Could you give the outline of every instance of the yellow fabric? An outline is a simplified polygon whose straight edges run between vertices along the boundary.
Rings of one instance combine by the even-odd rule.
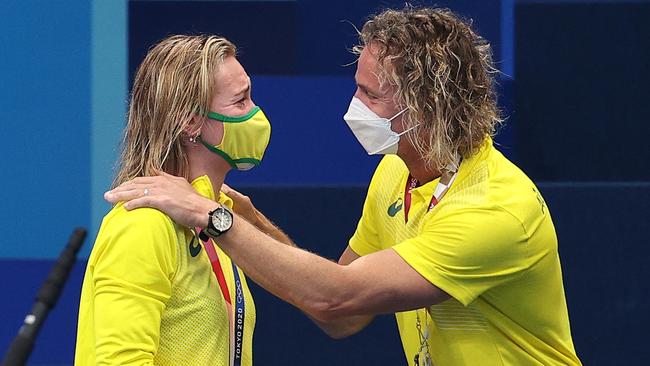
[[[188,229],[174,223],[169,217],[157,210],[145,208],[127,211],[119,203],[105,216],[89,260],[84,279],[80,303],[75,361],[75,365],[229,365],[229,324],[224,300],[205,250]],[[239,270],[245,294],[245,323],[242,365],[252,366],[252,338],[255,322],[255,307],[243,273]],[[230,259],[215,245],[229,288],[231,298],[235,298],[233,272]],[[196,179],[192,184],[201,195],[216,200],[209,179],[205,176]],[[220,191],[218,201],[232,208],[232,200]]]
[[[572,341],[554,227],[548,209],[534,184],[514,165],[492,146],[489,139],[478,154],[462,162],[456,180],[438,205],[427,213],[429,203],[438,180],[432,181],[413,190],[408,224],[405,224],[403,207],[393,216],[404,197],[404,191],[409,172],[403,162],[397,156],[386,156],[379,165],[371,182],[360,222],[349,244],[358,255],[365,255],[391,247],[412,267],[434,285],[451,295],[452,299],[424,310],[397,313],[396,317],[407,361],[410,366],[420,347],[420,338],[416,325],[417,316],[429,332],[429,350],[435,366],[482,365],[580,365]]]
[[[271,124],[262,110],[258,109],[248,120],[235,122],[224,121],[223,137],[220,144],[212,147],[217,150],[224,154],[227,161],[232,167],[241,170],[248,170],[256,165],[260,164],[270,141],[271,131]]]

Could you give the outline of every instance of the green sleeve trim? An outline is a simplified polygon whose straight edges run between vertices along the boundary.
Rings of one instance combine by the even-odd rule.
[[[254,115],[262,109],[258,106],[256,106],[252,109],[247,114],[240,116],[228,116],[215,112],[208,112],[206,116],[211,119],[220,121],[226,123],[237,123],[244,122],[250,119]]]

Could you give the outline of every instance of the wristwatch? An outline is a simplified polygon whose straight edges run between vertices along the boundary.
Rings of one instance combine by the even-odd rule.
[[[209,217],[208,224],[205,230],[208,235],[215,238],[225,233],[232,227],[233,223],[233,215],[231,211],[226,207],[221,205],[214,210],[208,213]]]

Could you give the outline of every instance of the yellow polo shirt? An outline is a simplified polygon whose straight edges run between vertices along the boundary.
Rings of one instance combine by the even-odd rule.
[[[76,365],[229,365],[229,322],[224,299],[205,250],[200,241],[186,228],[175,223],[166,215],[155,209],[144,208],[128,211],[119,203],[105,216],[88,262],[81,293],[75,360]],[[252,339],[255,322],[255,306],[242,271],[238,270],[244,292],[245,306],[242,365],[252,366]],[[234,275],[230,259],[215,245],[229,289],[231,299],[235,299]],[[207,175],[195,180],[192,184],[200,194],[213,200],[217,200]],[[220,192],[218,201],[232,208],[232,200]]]
[[[349,244],[358,255],[365,255],[391,247],[423,277],[452,296],[451,300],[416,311],[399,312],[396,316],[405,354],[409,365],[413,365],[424,335],[428,332],[428,349],[435,366],[550,365],[580,365],[572,342],[555,231],[548,208],[537,188],[527,176],[493,147],[489,138],[478,154],[461,162],[456,180],[437,206],[427,212],[438,178],[412,190],[408,223],[404,223],[404,204],[405,185],[410,172],[398,156],[386,156],[380,163],[372,179],[358,227]],[[422,336],[417,330],[418,317],[422,327]]]

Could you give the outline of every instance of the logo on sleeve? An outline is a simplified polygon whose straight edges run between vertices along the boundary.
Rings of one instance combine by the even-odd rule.
[[[201,249],[201,245],[198,241],[196,237],[197,236],[192,236],[192,239],[189,244],[189,251],[192,257],[195,257],[200,253]]]
[[[544,214],[545,216],[546,205],[545,201],[538,190],[534,187],[533,186],[532,190],[536,195],[537,200],[540,206],[542,214]]]
[[[389,216],[393,217],[401,210],[403,206],[403,202],[402,198],[398,198],[396,201],[389,206],[387,212]]]

